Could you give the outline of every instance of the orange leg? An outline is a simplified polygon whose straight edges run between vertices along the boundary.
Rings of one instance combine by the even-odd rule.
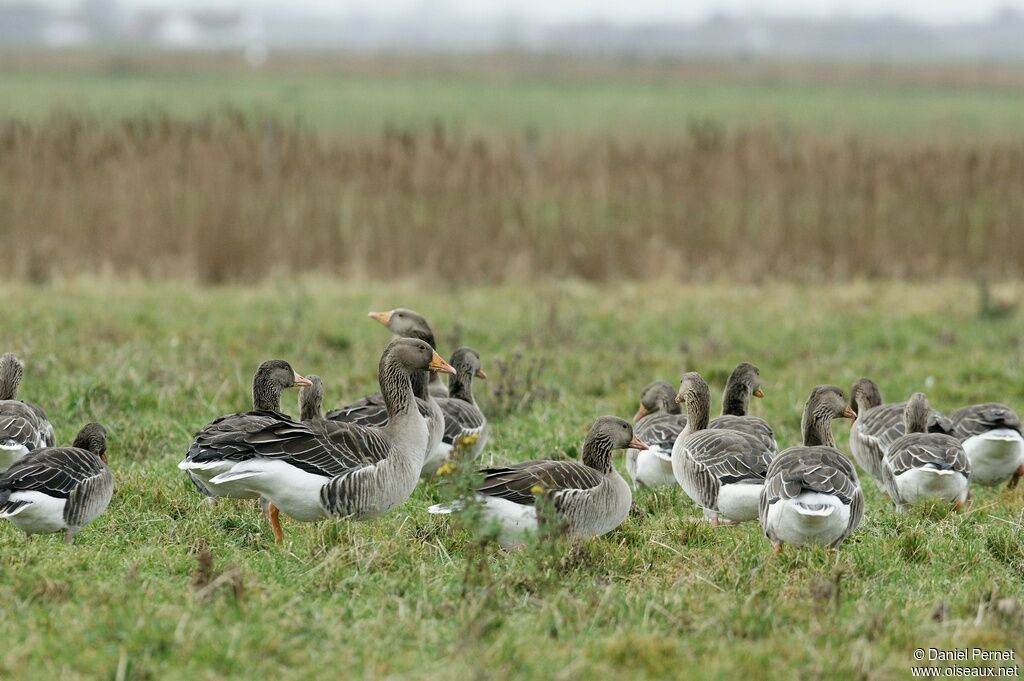
[[[1015,472],[1012,477],[1007,486],[1008,489],[1012,489],[1016,488],[1019,482],[1021,477],[1024,476],[1024,464],[1021,464]]]
[[[284,539],[284,535],[279,518],[279,509],[272,503],[268,505],[268,516],[275,538],[275,543],[282,543]]]
[[[774,550],[774,554],[777,556],[781,555],[783,547],[782,542],[774,542],[773,545]]]

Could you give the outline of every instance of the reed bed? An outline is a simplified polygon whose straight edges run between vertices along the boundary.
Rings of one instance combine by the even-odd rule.
[[[4,277],[42,282],[54,276],[113,271],[154,279],[188,278],[210,283],[257,280],[279,274],[322,272],[345,278],[378,279],[405,277],[453,283],[515,281],[538,278],[681,280],[727,278],[743,281],[972,276],[981,271],[995,278],[1020,276],[1024,255],[1021,221],[1024,210],[1024,140],[1008,143],[928,142],[882,143],[851,136],[836,140],[789,134],[768,128],[731,131],[713,122],[690,122],[687,135],[675,140],[614,136],[543,141],[529,134],[477,137],[438,127],[425,133],[389,129],[374,139],[329,138],[299,124],[227,111],[188,120],[153,114],[111,122],[67,114],[34,124],[0,120],[0,235],[8,253]]]

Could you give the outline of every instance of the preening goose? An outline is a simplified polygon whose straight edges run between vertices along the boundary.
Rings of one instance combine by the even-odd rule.
[[[472,382],[474,378],[486,379],[486,373],[482,370],[479,353],[469,347],[460,347],[453,354],[449,363],[457,372],[449,377],[449,398],[435,398],[444,416],[444,436],[438,449],[437,466],[433,462],[424,464],[424,471],[433,474],[458,448],[461,458],[472,461],[478,459],[486,444],[488,438],[487,419],[478,406],[472,392]]]
[[[655,381],[645,387],[641,395],[639,408],[634,417],[634,430],[637,437],[648,445],[646,450],[628,449],[626,455],[626,467],[635,487],[642,486],[652,488],[668,486],[674,487],[678,484],[672,471],[671,454],[674,443],[686,424],[686,415],[682,414],[680,405],[676,401],[676,390],[664,381]]]
[[[962,444],[972,465],[972,481],[985,485],[995,485],[1007,480],[1009,488],[1015,488],[1024,472],[1024,443],[1020,418],[1010,407],[995,402],[964,407],[952,414],[953,434]]]
[[[760,374],[757,367],[745,362],[738,365],[731,374],[727,382],[723,396],[722,415],[710,420],[708,427],[712,429],[721,428],[743,432],[759,438],[773,455],[778,452],[778,445],[771,427],[764,419],[747,414],[751,396],[763,399],[764,395],[760,380]]]
[[[425,318],[417,312],[403,308],[396,308],[385,312],[370,312],[368,316],[384,325],[397,337],[416,338],[426,342],[436,349],[437,345],[434,332]],[[437,374],[431,374],[428,385],[429,392],[435,397],[449,397],[449,391]]]
[[[765,534],[773,543],[776,553],[781,552],[783,543],[798,545],[815,544],[838,548],[860,523],[864,512],[864,497],[854,466],[836,447],[831,430],[831,421],[836,418],[855,418],[853,411],[847,406],[841,389],[835,386],[820,386],[813,391],[805,406],[802,422],[803,445],[786,449],[775,458],[769,467],[759,506],[759,518]]]
[[[919,392],[911,396],[904,409],[905,434],[891,444],[882,462],[883,484],[898,509],[925,499],[936,499],[953,503],[960,509],[968,499],[971,474],[971,464],[964,449],[956,438],[942,433],[927,433],[931,412],[927,397]]]
[[[714,526],[718,526],[723,518],[729,524],[758,518],[758,501],[773,452],[760,437],[743,432],[725,429],[708,429],[710,405],[710,390],[699,373],[691,372],[683,375],[676,400],[687,407],[687,423],[674,444],[671,457],[675,479],[691,499],[704,510],[704,514]]]
[[[850,447],[854,459],[860,467],[884,489],[882,460],[892,443],[906,433],[904,422],[905,403],[884,404],[879,388],[875,382],[867,378],[860,378],[854,383],[851,391],[850,406],[856,417],[850,432]],[[927,432],[951,434],[952,425],[938,410],[931,409]]]
[[[536,530],[541,523],[549,523],[572,537],[587,538],[602,535],[618,527],[627,517],[633,501],[629,486],[613,467],[612,451],[629,447],[642,450],[647,446],[635,436],[631,425],[625,420],[606,415],[598,419],[589,431],[582,448],[582,462],[535,460],[503,467],[482,469],[483,480],[476,488],[474,503],[479,504],[484,521],[498,524],[500,544],[507,549],[522,545],[527,535]],[[428,511],[435,514],[447,514],[463,509],[463,501],[431,506]],[[546,501],[541,507],[550,509],[553,518],[538,508],[537,501],[540,497]]]
[[[49,447],[34,451],[13,464],[8,470],[0,475],[0,518],[6,518],[27,535],[65,532],[66,543],[72,543],[79,529],[94,520],[107,508],[113,493],[113,478],[107,464],[106,430],[98,423],[88,423],[77,435],[71,447]]]
[[[314,521],[330,517],[343,517],[359,520],[380,516],[408,500],[417,483],[427,438],[426,423],[416,410],[410,379],[412,373],[427,371],[455,372],[427,343],[413,339],[396,339],[385,349],[379,364],[379,382],[389,417],[382,427],[370,427],[349,423],[336,423],[329,432],[300,422],[278,421],[258,430],[200,434],[189,453],[194,463],[214,463],[222,472],[209,481],[211,485],[243,490],[269,501],[269,513],[276,540],[284,539],[277,511],[299,521]]]
[[[17,392],[23,376],[24,368],[20,360],[11,353],[5,353],[0,358],[0,471],[4,470],[31,451],[44,447],[51,447],[55,445],[54,430],[45,413],[40,407],[34,404],[17,400]]]
[[[280,423],[291,423],[292,419],[281,412],[280,397],[283,390],[295,387],[310,387],[310,381],[299,374],[285,360],[269,360],[262,363],[254,375],[252,383],[253,411],[230,414],[214,420],[196,435],[184,459],[178,464],[178,468],[185,471],[200,492],[208,497],[257,498],[255,494],[239,486],[211,484],[211,479],[230,469],[232,464],[225,460],[207,457],[197,462],[194,457],[198,453],[197,444],[201,439],[208,440],[221,434],[250,433]]]

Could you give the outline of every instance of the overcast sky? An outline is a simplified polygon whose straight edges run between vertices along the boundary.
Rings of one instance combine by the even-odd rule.
[[[358,9],[377,14],[407,15],[413,11],[422,12],[424,8],[443,7],[467,17],[488,18],[515,15],[546,22],[599,19],[616,22],[653,22],[665,20],[696,20],[715,12],[825,17],[841,15],[862,17],[896,15],[932,23],[953,23],[988,19],[999,7],[1010,7],[1024,11],[1024,0],[862,0],[292,0],[286,5],[321,14],[339,15]],[[275,7],[278,11],[287,4],[266,0],[119,0],[126,7],[171,6],[240,8],[245,7]],[[76,5],[78,0],[43,0],[50,4],[65,7]]]

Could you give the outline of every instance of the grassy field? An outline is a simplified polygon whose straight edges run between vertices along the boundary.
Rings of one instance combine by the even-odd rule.
[[[331,406],[374,389],[374,370],[387,333],[364,316],[367,310],[405,304],[429,315],[446,355],[460,342],[478,348],[491,379],[478,392],[494,420],[487,461],[574,456],[590,422],[600,414],[632,415],[640,388],[655,377],[675,381],[683,368],[703,371],[718,399],[726,375],[739,360],[758,363],[767,395],[753,409],[772,423],[782,445],[796,442],[802,404],[813,386],[873,376],[891,401],[923,389],[940,409],[996,398],[1024,408],[1024,323],[1018,318],[979,320],[972,287],[957,284],[733,287],[658,285],[597,288],[568,284],[529,288],[433,289],[399,284],[350,288],[319,280],[273,282],[247,289],[84,282],[38,288],[7,286],[0,348],[17,352],[28,364],[22,396],[46,406],[63,442],[91,418],[108,425],[117,490],[109,511],[66,547],[58,535],[27,543],[11,526],[0,522],[0,677],[24,679],[415,678],[907,678],[915,647],[1023,648],[1024,491],[978,490],[970,511],[958,514],[928,508],[897,516],[869,483],[866,522],[838,554],[816,549],[790,550],[777,559],[755,524],[712,531],[680,494],[639,494],[634,515],[616,532],[578,546],[544,544],[512,554],[477,545],[468,533],[424,511],[445,494],[437,483],[422,484],[405,507],[374,523],[285,524],[288,540],[279,548],[251,503],[204,504],[175,468],[194,431],[219,414],[247,407],[252,369],[263,359],[282,356],[302,372],[323,375]],[[526,390],[537,398],[525,409],[508,405]],[[845,450],[849,426],[834,428]],[[998,292],[1006,298],[1021,296],[1019,287]]]
[[[438,122],[473,134],[528,133],[532,136],[583,137],[605,134],[668,138],[684,136],[688,120],[712,119],[732,129],[760,125],[833,137],[851,133],[884,140],[999,140],[1019,137],[1024,128],[1019,112],[1024,104],[1024,69],[1012,65],[811,63],[634,61],[486,55],[471,59],[279,55],[262,70],[248,70],[237,55],[0,53],[0,116],[36,121],[59,109],[111,119],[158,110],[190,118],[220,106],[296,119],[325,132],[353,136],[376,136],[388,125],[422,131]]]

